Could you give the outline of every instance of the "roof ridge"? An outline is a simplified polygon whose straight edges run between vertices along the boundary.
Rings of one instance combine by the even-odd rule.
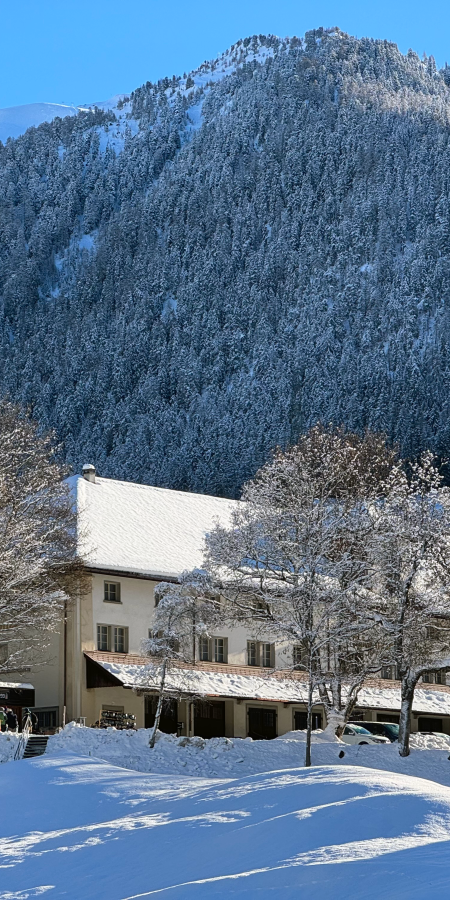
[[[117,485],[154,491],[164,493],[176,494],[185,497],[193,497],[206,498],[210,500],[215,500],[226,503],[241,503],[244,501],[231,498],[220,497],[210,494],[162,487],[154,485],[119,479],[108,478],[103,476],[96,475],[95,484],[104,482]],[[78,478],[83,478],[83,475],[78,475]]]

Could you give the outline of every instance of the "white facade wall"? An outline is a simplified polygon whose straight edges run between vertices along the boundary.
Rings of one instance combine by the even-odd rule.
[[[134,654],[141,654],[141,641],[148,638],[149,631],[152,627],[155,606],[154,601],[154,592],[158,582],[145,579],[96,573],[92,578],[92,619],[90,623],[87,618],[83,630],[82,649],[88,651],[97,650],[97,625],[101,624],[128,628],[129,641],[128,652]],[[228,638],[228,664],[243,666],[247,664],[247,641],[254,638],[245,627],[228,628],[220,627],[211,636]],[[120,584],[121,603],[104,602],[104,581],[113,581]],[[279,644],[275,646],[275,666],[286,667],[290,662],[286,648]],[[88,610],[87,597],[84,601],[84,610]],[[270,635],[264,639],[270,643]]]

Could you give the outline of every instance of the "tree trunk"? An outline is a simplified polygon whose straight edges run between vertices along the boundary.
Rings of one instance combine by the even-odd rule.
[[[416,682],[406,675],[402,680],[401,693],[401,709],[399,727],[399,752],[400,756],[405,757],[409,755],[410,751],[409,741],[410,739],[410,728],[412,707]]]
[[[305,767],[311,766],[311,743],[312,721],[313,693],[313,683],[311,675],[310,676],[308,686],[307,722],[306,742],[305,755]]]
[[[340,738],[345,727],[346,721],[344,713],[332,707],[323,705],[326,711],[327,721],[327,725],[323,733],[328,736],[329,735],[331,739]]]
[[[156,738],[156,733],[158,729],[161,715],[164,696],[165,681],[166,677],[167,659],[164,659],[162,665],[161,676],[159,690],[158,700],[154,723],[148,746],[153,750]]]

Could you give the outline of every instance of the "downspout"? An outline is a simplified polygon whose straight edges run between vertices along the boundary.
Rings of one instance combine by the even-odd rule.
[[[63,636],[63,713],[62,724],[64,729],[66,722],[67,698],[67,599],[64,600],[64,613]]]

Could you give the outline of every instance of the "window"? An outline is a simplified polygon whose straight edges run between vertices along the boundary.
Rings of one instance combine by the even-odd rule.
[[[110,649],[109,644],[108,626],[104,625],[97,625],[97,649],[100,651],[107,651]]]
[[[115,603],[121,603],[120,590],[120,583],[115,582],[105,581],[104,584],[104,602]]]
[[[293,645],[293,664],[295,668],[305,670],[307,667],[307,653],[306,648],[301,645]]]
[[[119,627],[113,626],[113,636],[113,648],[114,652],[121,653],[127,653],[127,639],[128,629],[123,627]]]
[[[199,657],[200,661],[209,661],[209,639],[203,635],[199,640]]]
[[[264,642],[248,641],[247,644],[247,660],[249,666],[258,666],[270,668],[274,665],[274,644]]]
[[[272,645],[269,643],[262,643],[260,651],[261,666],[269,668],[272,666]]]
[[[216,637],[209,639],[205,636],[201,636],[199,639],[199,657],[200,661],[212,661],[220,663],[227,663],[227,638]]]
[[[395,666],[383,666],[381,669],[381,678],[388,680],[396,680],[396,675]]]
[[[128,653],[128,628],[120,626],[111,626],[100,624],[97,627],[97,647],[99,651],[107,652],[112,651],[118,653]]]
[[[425,673],[422,677],[422,681],[426,683],[437,684],[446,684],[445,672],[441,671],[436,671],[430,672]]]
[[[226,642],[224,638],[213,638],[214,657],[214,661],[220,663],[226,663],[226,657],[225,646]]]

